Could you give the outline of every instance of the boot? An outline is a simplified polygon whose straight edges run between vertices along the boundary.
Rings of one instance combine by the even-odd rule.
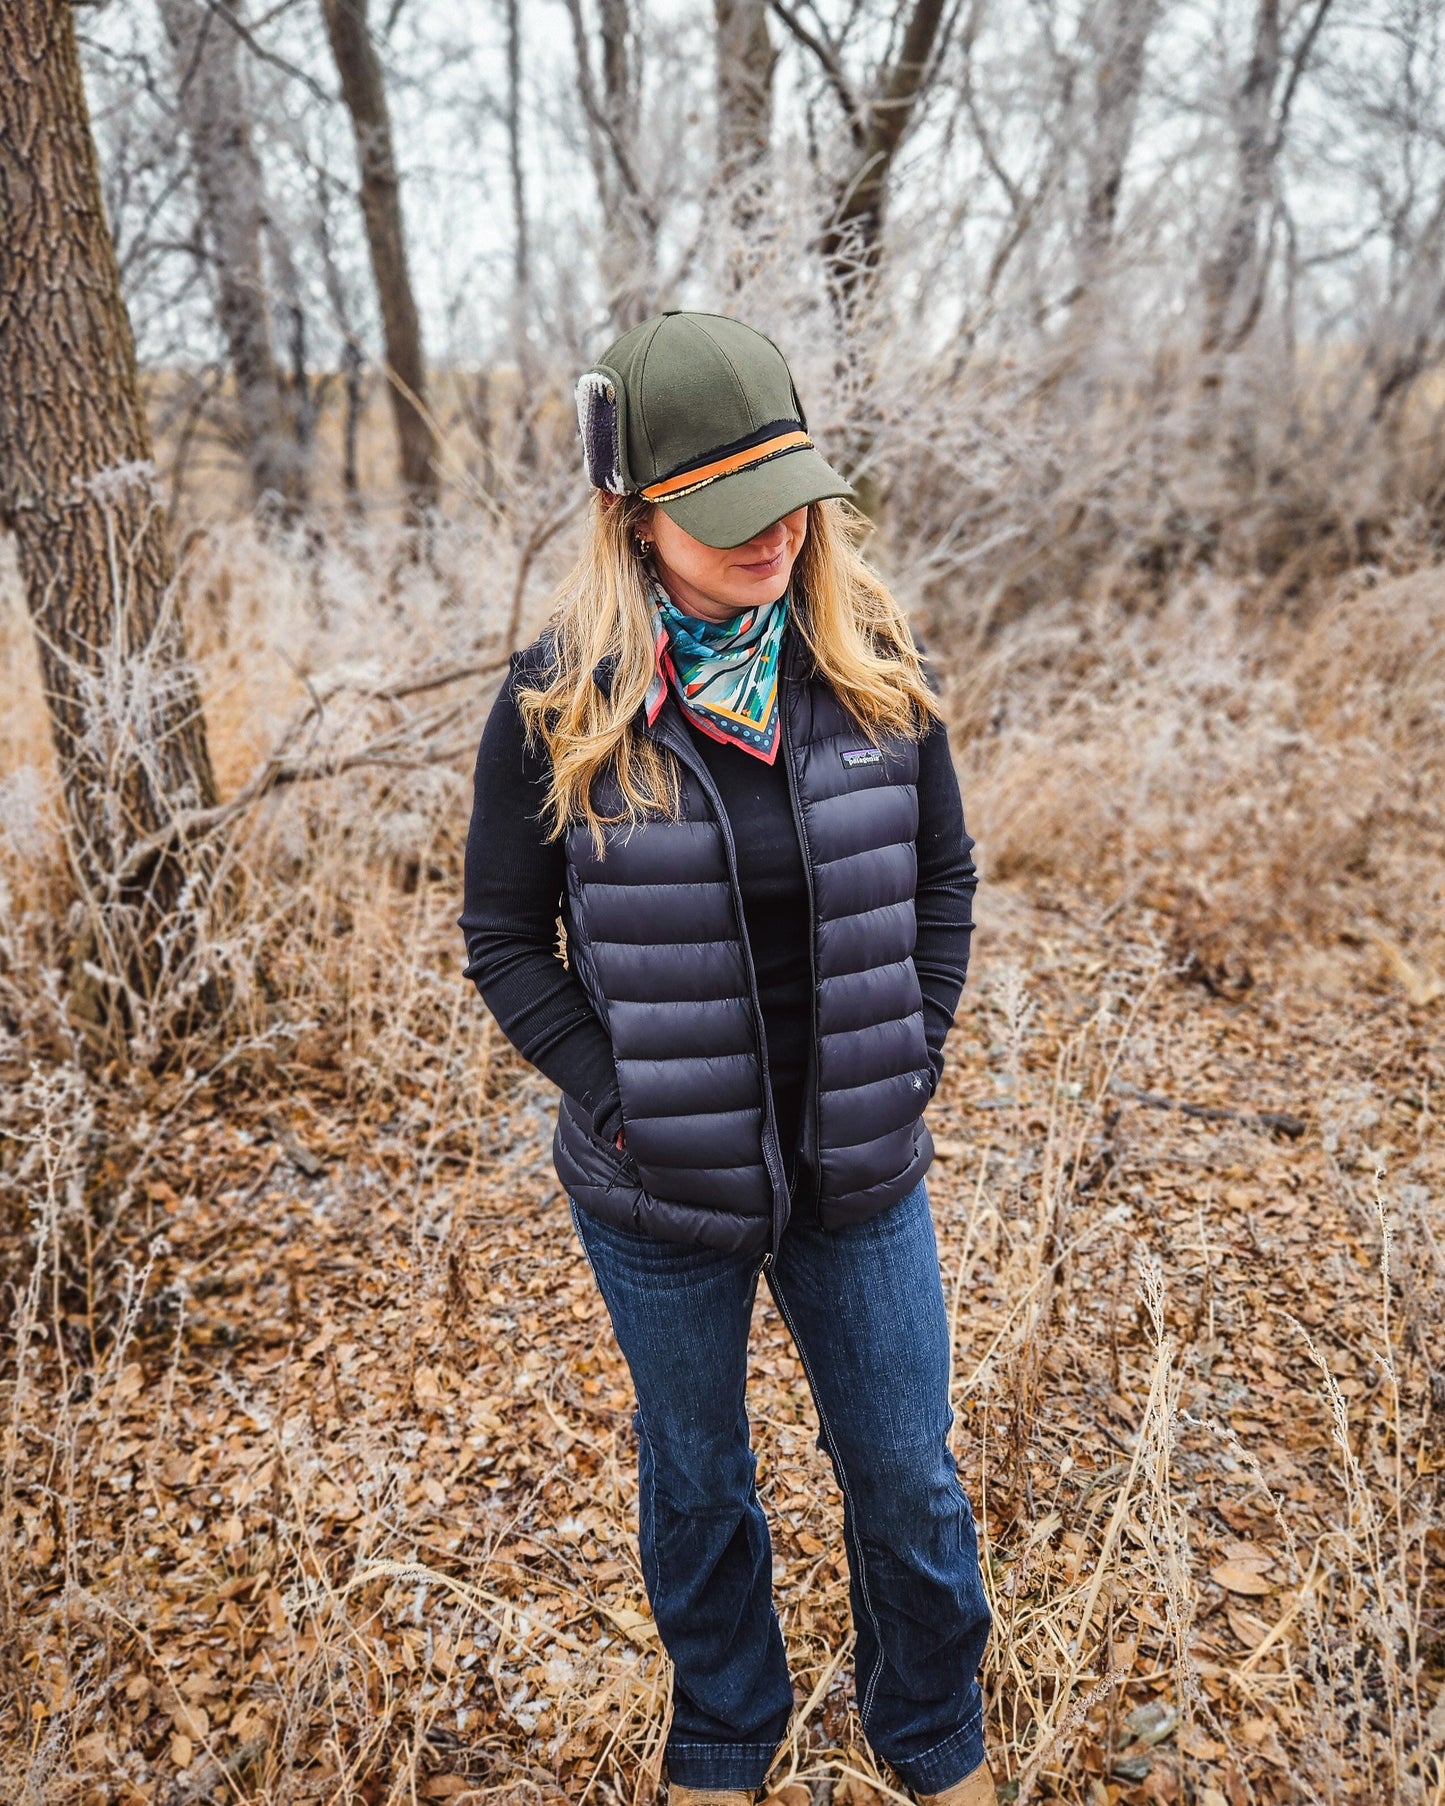
[[[940,1793],[917,1795],[919,1806],[997,1806],[996,1786],[988,1763],[985,1761],[969,1774]]]
[[[697,1789],[670,1783],[668,1793],[668,1806],[752,1806],[756,1796],[752,1790],[727,1790],[707,1788]]]

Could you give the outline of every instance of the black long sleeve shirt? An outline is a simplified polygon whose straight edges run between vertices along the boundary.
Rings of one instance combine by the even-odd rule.
[[[565,890],[565,857],[561,840],[547,840],[542,814],[549,776],[546,749],[529,743],[515,702],[515,664],[484,729],[476,767],[473,811],[466,850],[463,928],[471,977],[506,1036],[541,1072],[590,1112],[595,1131],[610,1141],[622,1126],[620,1096],[610,1039],[576,976],[559,958],[557,924]],[[810,1054],[813,1013],[808,890],[781,751],[771,766],[738,748],[694,733],[693,741],[718,790],[734,836],[745,926],[756,972],[780,1142],[787,1159],[797,1145]],[[934,720],[919,742],[915,963],[935,1088],[943,1067],[942,1049],[967,974],[976,872],[944,725]]]

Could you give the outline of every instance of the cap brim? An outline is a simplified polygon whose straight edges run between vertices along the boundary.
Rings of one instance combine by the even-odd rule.
[[[658,504],[668,516],[694,538],[718,550],[746,543],[784,516],[812,502],[830,498],[852,498],[853,490],[814,448],[805,447],[719,479],[688,495]]]

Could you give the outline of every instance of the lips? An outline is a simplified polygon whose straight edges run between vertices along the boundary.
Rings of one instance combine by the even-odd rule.
[[[760,577],[773,575],[781,565],[783,553],[781,548],[773,557],[761,561],[740,563],[739,569]]]

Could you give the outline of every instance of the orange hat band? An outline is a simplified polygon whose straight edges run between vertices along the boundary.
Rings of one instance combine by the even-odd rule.
[[[800,430],[787,433],[642,488],[639,493],[646,501],[657,502],[680,497],[724,477],[752,467],[782,453],[812,446],[812,441],[806,432]]]

